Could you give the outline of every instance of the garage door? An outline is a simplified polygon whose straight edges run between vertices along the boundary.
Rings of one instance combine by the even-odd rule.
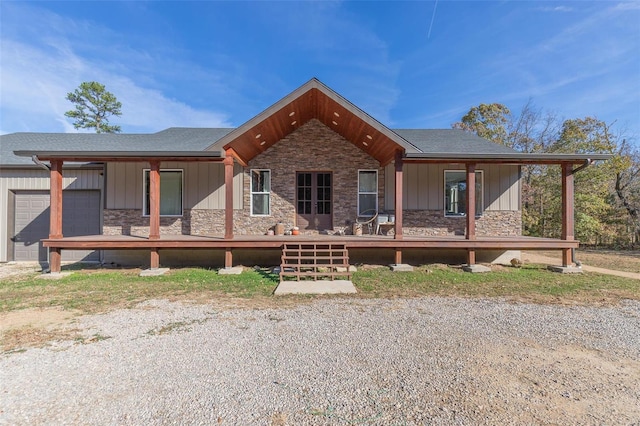
[[[49,206],[50,200],[48,191],[21,191],[15,193],[14,226],[14,260],[19,261],[35,261],[46,262],[48,258],[47,249],[42,246],[41,239],[48,238],[49,233],[50,213]],[[100,191],[94,190],[86,190],[72,191],[63,191],[63,236],[95,235],[100,233]],[[62,261],[99,261],[98,251],[77,250],[62,250]]]

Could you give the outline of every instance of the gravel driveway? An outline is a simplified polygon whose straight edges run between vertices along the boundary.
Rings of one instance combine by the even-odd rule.
[[[79,328],[91,343],[59,342],[50,347],[0,356],[0,424],[166,424],[279,425],[370,424],[374,425],[439,424],[640,424],[640,302],[629,302],[613,307],[582,307],[517,304],[496,300],[449,298],[424,298],[403,300],[324,299],[286,308],[231,308],[217,304],[204,305],[152,300],[132,309],[79,318],[73,326]]]

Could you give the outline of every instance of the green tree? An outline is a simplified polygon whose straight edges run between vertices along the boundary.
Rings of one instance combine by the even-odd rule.
[[[481,137],[503,145],[509,145],[507,127],[511,120],[511,115],[510,111],[506,106],[496,103],[490,104],[482,104],[471,108],[469,112],[464,116],[461,121],[453,124],[452,127],[474,133]]]
[[[618,203],[628,214],[628,226],[634,235],[631,242],[636,243],[640,242],[640,150],[629,143],[627,140],[623,139],[621,143],[616,157],[617,163],[614,188]]]
[[[561,131],[555,143],[548,147],[547,152],[564,153],[605,153],[614,155],[610,161],[595,163],[574,175],[575,189],[575,231],[577,239],[588,244],[625,245],[631,242],[629,238],[630,234],[626,230],[626,214],[616,199],[614,188],[617,176],[627,170],[629,162],[620,155],[620,148],[618,144],[618,137],[611,132],[611,126],[595,117],[587,117],[582,119],[572,119],[564,121]],[[560,226],[560,167],[550,167],[545,175],[540,175],[535,184],[546,194],[539,202],[546,205],[544,209],[546,214],[541,218],[545,223],[545,232],[540,236],[550,236],[555,237]]]
[[[110,125],[107,118],[112,115],[121,116],[121,104],[112,93],[108,92],[103,84],[93,81],[91,82],[84,82],[73,92],[67,94],[66,99],[75,104],[75,109],[66,112],[65,116],[74,119],[74,127],[77,129],[82,128],[95,129],[96,133],[116,133],[122,131],[119,125]]]
[[[454,123],[452,127],[475,133],[479,136],[522,152],[533,153],[603,153],[612,154],[612,160],[591,165],[575,174],[575,236],[584,243],[626,246],[640,241],[640,152],[620,136],[612,133],[612,126],[594,117],[561,121],[553,114],[536,109],[529,100],[518,115],[511,114],[509,108],[500,104],[484,104],[471,108],[460,122]],[[523,234],[535,236],[559,238],[561,227],[561,189],[560,166],[528,165],[522,168]]]

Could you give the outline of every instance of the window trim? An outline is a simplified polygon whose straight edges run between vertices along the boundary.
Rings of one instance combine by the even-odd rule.
[[[377,213],[379,206],[379,171],[376,169],[358,169],[357,195],[357,214],[359,217],[361,212],[360,207],[360,195],[375,195],[375,209]],[[375,192],[360,192],[360,178],[361,172],[375,172]]]
[[[253,169],[250,169],[249,175],[250,195],[250,217],[267,217],[271,216],[271,191],[265,192],[255,192],[253,189],[253,171],[262,172],[264,171],[269,173],[269,187],[271,190],[272,176],[271,169],[261,168],[257,168]],[[268,195],[268,214],[258,214],[254,213],[253,206],[253,201],[254,195]]]
[[[444,217],[466,217],[468,213],[458,214],[449,214],[448,212],[446,199],[447,195],[447,181],[446,176],[448,172],[460,172],[464,173],[465,177],[464,182],[466,183],[466,169],[445,169],[443,176],[443,209]],[[475,170],[476,178],[476,185],[480,182],[480,191],[482,195],[480,201],[480,211],[476,211],[475,217],[478,218],[483,216],[485,208],[484,205],[484,170]],[[476,195],[476,204],[478,203]]]
[[[181,211],[179,215],[168,215],[160,214],[159,217],[183,217],[184,215],[184,169],[159,169],[160,175],[164,172],[180,172],[181,178]],[[144,168],[143,170],[142,187],[142,195],[143,199],[142,204],[142,217],[150,217],[150,214],[145,214],[147,207],[146,199],[147,201],[146,185],[146,181],[147,173],[149,173],[149,180],[150,178],[150,168]]]

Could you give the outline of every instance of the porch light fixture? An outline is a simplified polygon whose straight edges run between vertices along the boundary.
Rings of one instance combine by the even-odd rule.
[[[368,143],[365,141],[364,141],[361,143],[365,146],[368,146]]]
[[[259,139],[261,136],[261,134],[258,134],[254,137],[257,139]]]
[[[335,125],[337,125],[339,124],[335,121],[333,121],[331,122]]]
[[[266,141],[263,141],[259,144],[262,146],[266,144]]]
[[[335,112],[334,111],[334,115],[337,117],[340,117],[339,113]]]
[[[295,120],[292,122],[291,123],[292,126],[296,124],[298,122]]]
[[[365,136],[370,140],[372,140],[372,136],[368,134]]]
[[[291,117],[295,115],[295,111],[291,111],[293,112],[289,113],[290,118]]]

